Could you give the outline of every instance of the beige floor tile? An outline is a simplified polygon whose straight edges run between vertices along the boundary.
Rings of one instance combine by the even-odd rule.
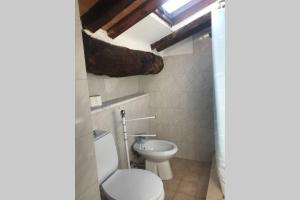
[[[173,171],[173,176],[172,180],[174,180],[181,181],[183,177],[184,173],[183,175],[183,172],[179,171],[181,172]]]
[[[164,185],[165,191],[169,191],[172,192],[176,191],[174,195],[173,200],[191,200],[195,199],[200,200],[205,200],[206,196],[209,178],[210,172],[210,163],[201,162],[185,159],[178,158],[174,158],[170,160],[173,171],[174,178],[168,181],[164,181]],[[167,198],[170,199],[170,194]]]
[[[164,189],[167,191],[176,191],[179,185],[180,181],[175,179],[170,179],[172,180],[164,181],[163,180]]]
[[[187,166],[184,160],[185,159],[174,158],[170,160],[171,167],[173,170],[174,171],[179,171],[177,172],[184,171],[187,167]]]
[[[208,186],[206,185],[198,185],[197,192],[196,193],[196,197],[199,199],[204,198],[205,199],[207,195],[207,190]]]
[[[165,196],[164,200],[172,200],[175,194],[175,191],[165,191]]]
[[[188,170],[184,172],[182,179],[182,181],[188,181],[203,185],[208,184],[209,178],[209,171],[200,169],[198,171],[194,171]]]
[[[199,183],[201,178],[201,174],[195,172],[189,171],[187,170],[186,172],[185,170],[182,180],[183,181],[193,182],[198,184]]]
[[[183,193],[187,194],[191,196],[196,196],[198,188],[198,185],[197,184],[193,182],[181,181],[177,190],[177,192]]]
[[[199,200],[197,198],[186,194],[180,192],[176,192],[173,198],[173,200]]]

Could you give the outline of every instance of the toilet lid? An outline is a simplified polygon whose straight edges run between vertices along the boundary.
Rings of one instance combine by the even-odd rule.
[[[108,196],[112,199],[121,200],[153,200],[158,199],[163,192],[163,184],[161,180],[158,176],[151,172],[145,170],[137,169],[121,169],[123,170],[118,170],[102,184],[102,187],[107,196]]]

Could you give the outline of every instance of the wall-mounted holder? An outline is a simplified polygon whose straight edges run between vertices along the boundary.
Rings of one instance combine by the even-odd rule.
[[[90,96],[90,103],[91,107],[97,107],[102,105],[102,99],[100,95],[94,95]]]
[[[155,116],[146,117],[140,118],[130,119],[126,120],[125,115],[125,110],[122,109],[120,113],[121,114],[122,122],[123,131],[125,146],[126,152],[127,164],[129,169],[131,168],[130,164],[130,160],[128,144],[128,137],[154,137],[157,135],[155,134],[127,134],[126,122],[135,121],[143,120],[148,119],[154,119],[157,117]]]

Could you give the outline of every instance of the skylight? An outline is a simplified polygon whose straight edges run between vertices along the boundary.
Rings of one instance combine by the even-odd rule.
[[[170,14],[178,9],[191,1],[192,0],[170,0],[168,1],[162,5],[162,8]]]

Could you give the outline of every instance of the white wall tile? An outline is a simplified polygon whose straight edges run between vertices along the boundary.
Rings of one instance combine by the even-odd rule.
[[[90,114],[90,102],[89,98],[87,80],[76,80],[75,87],[75,136],[78,137],[85,135],[90,134],[92,126]]]
[[[97,183],[96,183],[92,186],[85,192],[79,197],[76,197],[76,200],[100,200],[99,184]]]
[[[149,93],[149,98],[150,112],[157,115],[157,119],[150,122],[150,132],[156,132],[159,138],[175,142],[179,148],[177,156],[184,158],[205,161],[210,161],[213,148],[213,110],[212,106],[213,96],[213,84],[211,42],[209,38],[200,40],[196,36],[193,41],[194,54],[181,55],[164,57],[164,68],[162,72],[156,75],[150,76],[140,76],[140,92],[145,92]]]
[[[117,78],[113,78],[106,76],[100,76],[88,73],[87,76],[89,88],[89,95],[101,95],[102,99],[102,101],[106,101],[125,96],[133,94],[138,92],[139,90],[139,78],[140,77],[136,76]]]

